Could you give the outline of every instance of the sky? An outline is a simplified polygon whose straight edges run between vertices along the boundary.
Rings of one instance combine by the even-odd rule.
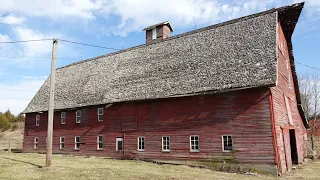
[[[145,32],[141,30],[150,25],[169,20],[174,29],[173,36],[188,31],[259,12],[269,9],[300,2],[296,0],[266,0],[251,0],[164,0],[158,1],[142,0],[33,0],[32,2],[25,0],[0,0],[0,42],[56,38],[113,48],[119,49],[132,47],[145,43]],[[21,113],[50,74],[50,66],[52,47],[52,41],[41,41],[37,42],[6,44],[0,44],[0,112],[9,109],[16,114]],[[320,69],[319,53],[320,31],[320,0],[305,0],[306,3],[292,38],[294,55],[297,62],[303,63]],[[113,52],[113,50],[91,47],[59,41],[57,53],[57,68],[62,66],[89,58]],[[296,63],[298,74],[314,70]]]

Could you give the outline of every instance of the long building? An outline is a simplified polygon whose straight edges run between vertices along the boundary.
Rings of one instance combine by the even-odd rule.
[[[293,164],[301,163],[306,155],[306,129],[308,125],[303,112],[294,62],[291,37],[303,7],[304,3],[299,3],[294,5],[277,8],[177,35],[171,36],[173,29],[169,22],[160,23],[146,28],[146,43],[142,45],[71,64],[56,70],[53,147],[53,153],[103,156],[117,158],[130,158],[164,160],[210,161],[214,159],[226,159],[230,162],[245,164],[261,164],[273,167],[275,172],[281,174],[291,170]],[[46,152],[46,142],[50,78],[48,78],[24,111],[26,115],[23,152]]]

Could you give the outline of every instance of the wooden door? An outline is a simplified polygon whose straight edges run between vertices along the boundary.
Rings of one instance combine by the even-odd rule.
[[[289,129],[283,129],[283,135],[284,147],[286,160],[287,170],[290,171],[292,170],[292,163],[291,154],[290,139]]]

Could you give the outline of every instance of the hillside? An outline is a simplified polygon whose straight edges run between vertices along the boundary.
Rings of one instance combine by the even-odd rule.
[[[22,150],[23,140],[24,122],[18,122],[17,124],[17,128],[13,131],[11,131],[11,129],[4,131],[5,132],[0,131],[0,150],[6,150],[8,149],[9,139],[10,137],[11,143],[11,149],[14,150]]]

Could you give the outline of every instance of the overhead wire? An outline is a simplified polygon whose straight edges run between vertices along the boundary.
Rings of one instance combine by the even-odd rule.
[[[35,39],[33,40],[28,40],[14,41],[0,42],[0,44],[8,44],[19,43],[34,42],[45,41],[52,40],[54,39]]]
[[[0,87],[0,92],[1,90],[6,91],[18,91],[31,92],[38,92],[34,90],[30,90],[16,89],[2,88],[1,89]]]
[[[320,68],[318,68],[305,64],[304,64],[300,62],[295,61],[295,63],[299,64],[300,65],[307,66],[305,67],[311,68],[316,70],[320,70]]]

